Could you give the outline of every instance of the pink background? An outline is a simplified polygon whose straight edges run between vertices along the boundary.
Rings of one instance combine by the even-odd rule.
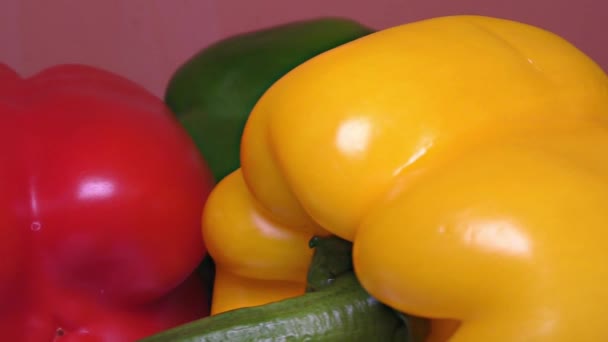
[[[162,95],[166,82],[177,66],[201,48],[227,35],[293,20],[328,15],[346,16],[378,29],[435,16],[455,14],[483,14],[519,20],[548,29],[565,37],[597,61],[604,69],[608,71],[608,47],[606,36],[608,32],[608,1],[602,0],[390,0],[188,0],[0,0],[0,61],[8,64],[26,76],[52,64],[71,62],[90,64],[114,71],[142,84],[157,95]]]

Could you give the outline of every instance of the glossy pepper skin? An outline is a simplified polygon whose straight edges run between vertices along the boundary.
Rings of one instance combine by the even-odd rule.
[[[278,300],[297,296],[305,293],[307,274],[313,251],[307,244],[313,236],[308,232],[295,229],[277,221],[259,205],[249,192],[239,169],[221,180],[208,198],[203,214],[203,233],[209,254],[215,262],[215,273],[211,313],[216,314],[238,308],[265,304]]]
[[[604,207],[608,199],[608,80],[605,73],[587,56],[563,39],[539,28],[512,21],[478,16],[451,16],[420,21],[377,32],[305,62],[274,84],[257,103],[244,130],[240,170],[218,185],[210,198],[210,213],[204,212],[203,233],[217,241],[229,230],[217,222],[222,212],[214,203],[222,197],[226,203],[243,196],[230,187],[231,177],[241,178],[240,192],[247,192],[255,207],[287,230],[311,235],[317,227],[354,242],[353,263],[361,284],[374,297],[400,311],[449,323],[460,322],[453,334],[438,330],[429,340],[461,342],[480,341],[596,341],[608,339],[605,317],[608,313],[608,251],[606,245],[608,216]],[[269,240],[278,245],[282,237],[259,223],[248,241]],[[243,253],[239,264],[260,268],[271,264]],[[254,277],[253,272],[233,267],[240,275]],[[295,265],[309,257],[303,254],[290,261]]]
[[[2,340],[38,342],[61,341],[129,342],[207,315],[208,305],[200,278],[191,275],[206,251],[199,232],[200,214],[213,183],[211,174],[191,140],[161,100],[126,79],[102,70],[78,65],[58,65],[24,80],[7,66],[0,66],[0,220],[0,326]]]
[[[219,41],[201,50],[182,64],[171,77],[165,92],[165,101],[192,137],[211,169],[217,182],[240,166],[239,160],[241,136],[248,116],[258,99],[276,80],[301,63],[332,48],[371,33],[371,29],[355,21],[337,17],[325,17],[292,22],[234,35]]]

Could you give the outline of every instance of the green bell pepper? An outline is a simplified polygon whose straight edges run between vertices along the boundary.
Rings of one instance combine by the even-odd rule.
[[[320,18],[289,23],[229,37],[201,50],[179,67],[170,79],[165,94],[165,101],[191,136],[212,170],[214,176],[217,182],[240,166],[239,159],[240,141],[243,128],[251,110],[263,93],[277,80],[292,69],[309,59],[323,52],[373,32],[370,28],[352,20],[341,18]]]

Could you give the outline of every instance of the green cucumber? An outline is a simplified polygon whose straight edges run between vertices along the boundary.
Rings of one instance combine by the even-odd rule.
[[[259,306],[235,310],[212,316],[169,330],[143,340],[147,342],[160,341],[216,342],[237,341],[247,342],[266,341],[348,341],[356,342],[383,341],[407,341],[407,332],[405,326],[393,311],[370,297],[359,285],[353,272],[338,277],[333,284],[325,289],[298,297]]]
[[[372,297],[361,287],[352,269],[352,246],[349,242],[333,237],[328,238],[313,238],[309,244],[315,251],[308,275],[307,294],[263,305],[233,310],[185,324],[141,340],[143,342],[173,341],[178,342],[220,342],[240,341],[244,342],[273,341],[326,341],[330,342],[407,341],[422,341],[429,329],[426,321],[397,313]]]

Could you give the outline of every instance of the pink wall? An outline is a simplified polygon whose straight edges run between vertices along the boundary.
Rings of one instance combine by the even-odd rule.
[[[56,63],[77,62],[99,66],[122,74],[142,84],[160,96],[168,79],[178,65],[202,47],[220,38],[239,32],[292,20],[327,15],[347,16],[379,29],[411,21],[435,16],[466,13],[498,16],[527,22],[556,32],[575,44],[608,70],[608,43],[605,35],[608,31],[608,0],[509,0],[499,1],[477,0],[310,0],[303,1],[275,0],[93,0],[86,1],[67,0],[1,0],[0,5],[0,62],[7,63],[26,75]]]

